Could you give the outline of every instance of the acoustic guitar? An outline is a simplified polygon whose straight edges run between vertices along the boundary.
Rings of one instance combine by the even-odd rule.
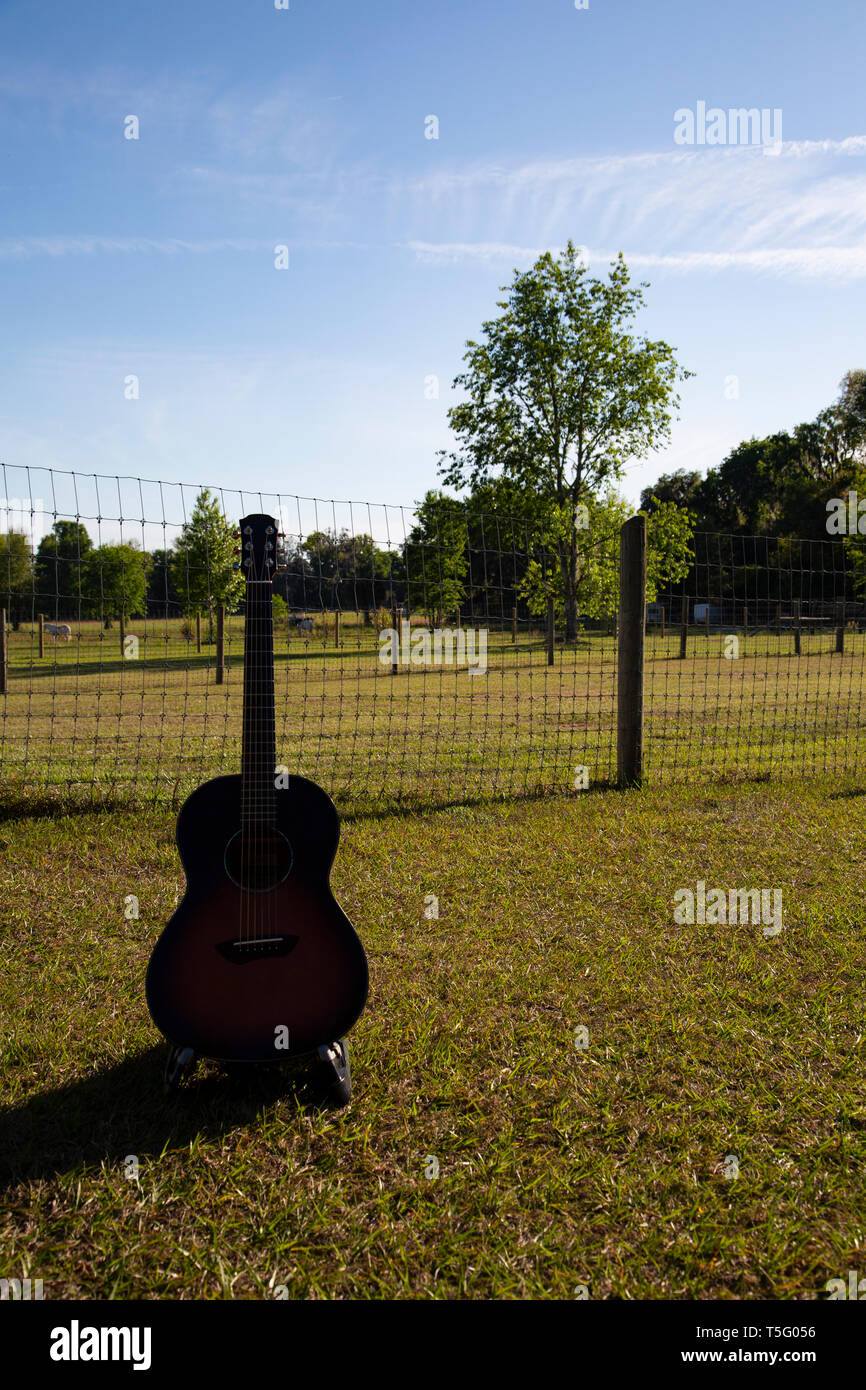
[[[156,943],[147,971],[146,996],[151,1017],[172,1046],[165,1075],[171,1089],[200,1056],[226,1062],[260,1062],[310,1055],[338,1104],[351,1092],[348,1053],[343,1036],[362,1014],[369,986],[364,947],[330,890],[329,877],[339,839],[339,816],[328,794],[312,781],[279,771],[276,758],[272,586],[279,546],[277,522],[268,515],[247,515],[239,524],[245,585],[245,630],[241,772],[208,781],[191,794],[179,812],[176,839],[187,882],[186,894]]]

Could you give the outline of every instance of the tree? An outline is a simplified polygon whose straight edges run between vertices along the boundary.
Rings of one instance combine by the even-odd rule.
[[[150,552],[149,561],[147,591],[146,595],[148,612],[163,618],[169,617],[172,610],[175,616],[182,607],[174,579],[173,570],[174,555],[171,549],[160,548]]]
[[[663,503],[670,502],[696,511],[699,505],[700,492],[703,482],[699,471],[677,470],[673,473],[660,475],[656,482],[641,492],[640,509],[648,516]]]
[[[670,589],[685,578],[691,570],[694,560],[693,540],[694,534],[694,515],[687,509],[670,500],[656,506],[647,516],[647,602],[653,602],[659,592]]]
[[[0,535],[0,607],[5,607],[12,625],[17,631],[21,621],[34,617],[32,553],[27,536],[23,533],[9,531]]]
[[[453,382],[468,391],[468,398],[449,410],[448,418],[460,444],[458,452],[440,452],[440,470],[448,484],[458,487],[483,482],[496,470],[546,499],[555,513],[556,558],[561,573],[567,638],[576,636],[582,507],[621,475],[627,458],[641,458],[668,439],[672,411],[679,403],[674,384],[691,374],[679,367],[667,343],[633,336],[633,319],[644,303],[643,286],[633,288],[621,253],[611,265],[607,282],[590,278],[571,241],[557,260],[545,252],[528,272],[515,274],[506,299],[497,303],[504,313],[482,325],[483,342],[468,341],[464,360],[468,366]]]
[[[627,501],[610,488],[603,496],[589,500],[585,541],[579,548],[576,587],[580,618],[594,620],[610,616],[617,611],[619,591],[619,529],[633,512]],[[693,563],[693,515],[672,501],[656,505],[647,516],[647,602],[653,602],[660,591],[677,583],[687,575]],[[546,612],[549,598],[553,597],[556,620],[562,624],[566,613],[565,594],[561,570],[545,564],[544,560],[533,558],[530,562],[520,591],[533,615],[542,620]]]
[[[113,620],[145,615],[146,607],[147,571],[148,558],[134,543],[105,544],[89,552],[83,564],[82,587],[90,611],[102,620],[106,629],[111,627]]]
[[[83,568],[86,558],[93,549],[93,542],[82,522],[60,520],[55,522],[50,533],[39,541],[34,564],[34,585],[38,606],[57,618],[72,618],[80,615],[84,593],[82,584]]]
[[[825,534],[826,502],[833,496],[843,497],[866,467],[866,371],[848,371],[840,384],[837,400],[819,412],[815,419],[763,438],[752,438],[739,444],[684,498],[671,497],[671,483],[682,474],[663,477],[644,493],[644,500],[684,500],[697,515],[699,529],[783,537]]]
[[[190,615],[197,611],[207,612],[209,627],[209,638],[213,640],[213,619],[215,607],[223,603],[229,611],[234,609],[243,597],[245,581],[242,570],[234,570],[235,555],[234,524],[224,518],[218,501],[208,489],[203,489],[198,496],[189,521],[184,525],[177,541],[170,568],[170,573],[184,613]]]
[[[391,554],[378,548],[370,535],[363,533],[353,535],[345,528],[338,533],[330,529],[311,533],[303,543],[309,573],[306,588],[315,605],[321,609],[368,610],[390,597],[389,580],[402,576],[402,562],[398,554]]]
[[[404,549],[410,611],[422,611],[427,614],[433,626],[441,625],[449,614],[455,614],[465,599],[465,580],[469,564],[466,504],[440,491],[429,490],[417,510],[417,522],[408,535]]]

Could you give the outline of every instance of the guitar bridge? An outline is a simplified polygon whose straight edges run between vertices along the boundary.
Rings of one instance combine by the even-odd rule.
[[[300,939],[295,935],[284,934],[282,935],[259,938],[254,937],[242,938],[218,943],[216,948],[230,963],[241,964],[254,960],[288,955]]]

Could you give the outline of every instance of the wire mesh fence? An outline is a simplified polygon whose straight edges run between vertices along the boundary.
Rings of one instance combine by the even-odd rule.
[[[698,533],[694,538],[694,564],[680,586],[659,594],[656,602],[648,605],[646,695],[649,776],[665,780],[703,774],[745,777],[855,773],[863,767],[866,739],[863,680],[866,651],[866,611],[861,580],[860,543],[839,539],[812,540]]]
[[[420,521],[411,509],[216,489],[209,495],[199,487],[28,470],[24,478],[7,467],[3,532],[0,536],[0,603],[8,613],[7,664],[0,770],[7,795],[49,790],[67,800],[176,800],[205,778],[240,769],[244,595],[222,540],[243,514],[257,510],[277,517],[285,536],[286,566],[273,582],[277,750],[282,766],[320,782],[343,808],[374,809],[571,789],[579,765],[605,781],[615,772],[615,618],[567,648],[522,595],[522,578],[532,558],[552,566],[529,522],[480,514],[455,526],[453,512]],[[615,564],[617,537],[603,539]],[[202,496],[215,507],[202,524]]]
[[[585,589],[575,630],[568,634],[556,592],[557,560],[544,535],[526,519],[481,513],[456,503],[418,510],[112,477],[5,468],[0,503],[0,605],[6,612],[0,775],[7,800],[48,794],[67,803],[177,801],[205,778],[240,770],[244,589],[232,559],[231,531],[241,516],[255,510],[275,516],[285,534],[286,566],[273,582],[277,751],[281,765],[321,783],[343,809],[364,811],[583,789],[616,780],[618,533],[582,536],[583,553],[593,553],[592,590]],[[646,780],[857,772],[866,752],[863,694],[866,611],[851,550],[843,541],[788,541],[698,534],[690,574],[652,595],[646,613],[644,688]]]

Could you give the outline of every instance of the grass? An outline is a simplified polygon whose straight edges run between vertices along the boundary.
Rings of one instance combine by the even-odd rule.
[[[333,629],[277,641],[276,678],[278,752],[289,768],[321,781],[342,805],[358,813],[570,791],[579,765],[596,785],[608,785],[616,776],[616,639],[594,633],[557,649],[549,667],[542,634],[491,630],[485,675],[447,666],[392,669],[379,661],[375,632],[344,616],[336,648]],[[60,800],[133,805],[176,802],[204,778],[237,768],[241,715],[241,619],[228,620],[227,680],[217,685],[214,648],[182,638],[181,624],[130,624],[129,634],[141,639],[138,659],[120,660],[120,633],[83,623],[71,643],[48,644],[40,660],[36,631],[23,629],[9,638],[9,685],[0,740],[0,769],[7,795],[23,808],[46,793]],[[738,779],[856,773],[866,755],[866,634],[846,633],[844,655],[835,654],[833,632],[806,633],[797,657],[792,632],[739,632],[739,656],[725,658],[726,633],[692,631],[686,660],[679,660],[679,634],[653,632],[647,640],[645,765],[650,784],[708,776]]]
[[[570,1298],[584,1284],[591,1298],[818,1298],[828,1279],[865,1269],[866,1084],[862,1062],[864,1005],[862,864],[866,855],[862,783],[680,785],[347,820],[333,886],[368,947],[372,986],[368,1009],[351,1037],[356,1098],[345,1112],[311,1110],[280,1070],[233,1079],[206,1065],[175,1099],[160,1094],[164,1049],[147,1016],[142,985],[149,952],[182,883],[167,809],[22,816],[0,824],[0,991],[4,1109],[0,1118],[0,1274],[44,1279],[45,1297],[264,1298],[284,1285],[291,1297]],[[712,886],[782,888],[785,930],[770,940],[756,927],[679,926],[673,920],[673,893],[702,879]],[[139,898],[138,919],[123,915],[128,894]],[[739,1158],[739,1178],[724,1176],[728,1154]],[[423,915],[428,895],[438,898],[439,919]],[[576,1029],[588,1029],[588,1048],[576,1047]]]

